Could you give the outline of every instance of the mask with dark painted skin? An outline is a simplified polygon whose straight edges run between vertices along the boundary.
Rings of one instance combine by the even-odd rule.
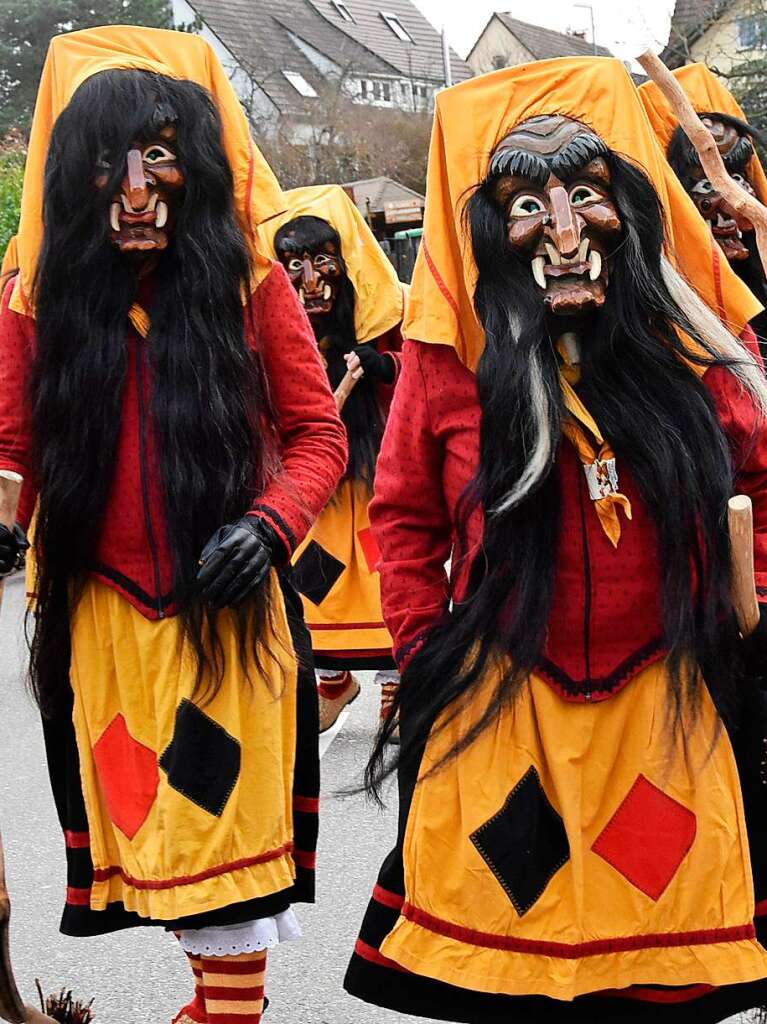
[[[752,234],[754,229],[750,221],[736,211],[714,188],[701,166],[696,152],[682,130],[678,128],[672,138],[668,151],[669,161],[703,217],[708,223],[714,237],[732,264],[750,259],[750,250],[744,236]],[[751,195],[755,195],[749,169],[754,150],[746,125],[729,115],[714,113],[703,113],[700,118],[712,134],[730,176]]]
[[[307,313],[312,321],[328,316],[333,310],[342,285],[347,276],[336,232],[328,223],[320,218],[303,216],[296,218],[282,227],[275,238],[276,251],[292,282]]]
[[[546,115],[530,119],[512,130],[497,146],[490,161],[490,176],[494,183],[494,196],[505,212],[509,242],[516,252],[530,259],[530,269],[548,311],[557,316],[579,316],[604,305],[609,279],[610,257],[622,237],[622,225],[611,190],[610,171],[604,157],[608,150],[603,141],[583,124],[559,115]]]
[[[115,246],[125,253],[150,253],[166,250],[175,222],[175,215],[182,197],[186,179],[178,158],[176,143],[176,129],[172,123],[167,123],[163,128],[150,128],[144,141],[136,140],[125,156],[126,170],[118,191],[114,194],[109,208],[110,238]],[[99,188],[108,188],[108,177],[115,155],[105,152],[99,157],[96,183]]]

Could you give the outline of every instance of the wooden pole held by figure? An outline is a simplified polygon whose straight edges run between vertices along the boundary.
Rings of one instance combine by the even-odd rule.
[[[728,502],[728,520],[731,545],[732,591],[732,601],[741,634],[745,637],[749,636],[760,622],[760,610],[756,592],[754,576],[753,518],[751,499],[745,495],[736,495]]]

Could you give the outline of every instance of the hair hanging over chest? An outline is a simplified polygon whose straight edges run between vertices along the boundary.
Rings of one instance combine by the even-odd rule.
[[[43,710],[51,710],[68,691],[68,607],[93,565],[115,464],[128,366],[128,312],[139,296],[139,280],[131,265],[110,242],[108,207],[124,176],[126,151],[170,123],[175,127],[178,156],[186,181],[169,247],[161,255],[148,283],[151,332],[142,347],[152,382],[150,420],[158,442],[161,481],[174,571],[174,597],[202,666],[218,661],[215,618],[201,606],[194,587],[200,551],[216,528],[244,514],[265,483],[266,465],[259,421],[266,410],[260,367],[248,344],[242,295],[250,293],[251,261],[233,206],[233,175],[223,147],[219,114],[207,92],[196,84],[146,72],[114,70],[95,75],[79,88],[53,129],[46,168],[44,210],[45,233],[34,292],[37,315],[37,351],[32,388],[34,449],[40,494],[36,538],[39,565],[37,625],[32,645],[32,684]],[[254,606],[238,612],[243,653],[264,610]],[[111,163],[107,188],[95,187],[95,169],[105,156]]]
[[[497,669],[497,683],[483,715],[445,757],[449,761],[474,741],[517,694],[541,659],[556,581],[557,537],[570,525],[562,522],[562,499],[557,462],[565,413],[559,375],[559,361],[546,322],[541,292],[533,282],[528,259],[518,256],[508,242],[505,211],[496,203],[491,182],[479,186],[467,204],[467,224],[479,273],[475,302],[487,342],[476,373],[482,411],[479,470],[461,501],[458,550],[467,550],[466,527],[475,508],[484,511],[483,543],[470,568],[468,592],[455,600],[449,616],[433,628],[403,676],[412,740],[400,754],[400,764],[415,766],[436,719],[451,720],[470,701],[489,670]],[[725,511],[734,481],[729,446],[706,385],[684,360],[703,361],[686,349],[678,331],[683,331],[709,351],[711,364],[725,363],[672,297],[664,277],[662,210],[653,186],[640,170],[613,153],[608,153],[612,189],[623,224],[623,239],[613,255],[606,302],[581,346],[581,397],[616,453],[618,466],[630,472],[655,526],[663,575],[662,608],[669,669],[671,721],[678,723],[683,707],[698,708],[701,694],[699,667],[705,664],[708,681],[727,689],[732,668],[729,550]],[[375,793],[392,766],[384,767],[385,730],[369,764],[367,782]]]

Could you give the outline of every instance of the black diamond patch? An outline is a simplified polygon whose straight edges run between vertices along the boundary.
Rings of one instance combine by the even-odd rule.
[[[569,844],[562,819],[552,806],[543,790],[537,770],[531,766],[509,795],[500,811],[469,837],[509,897],[519,916],[524,915],[541,896],[552,877],[570,857]]]
[[[316,541],[311,541],[307,546],[293,567],[293,583],[297,590],[315,604],[320,605],[345,569],[344,564],[324,549]]]
[[[240,744],[220,725],[189,700],[183,700],[177,708],[173,739],[160,758],[160,767],[166,772],[169,784],[193,802],[213,815],[221,816],[240,774],[241,756]]]

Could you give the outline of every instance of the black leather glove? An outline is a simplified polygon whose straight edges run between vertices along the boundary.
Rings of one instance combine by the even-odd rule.
[[[284,554],[284,546],[273,528],[261,518],[254,516],[246,516],[236,522],[220,528],[210,539],[203,550],[200,559],[201,567],[197,576],[197,581],[204,599],[211,609],[217,610],[240,603],[263,582],[275,560]]]
[[[25,552],[30,547],[25,532],[17,522],[12,530],[0,523],[0,577],[7,575],[16,569],[23,566]]]
[[[394,383],[396,371],[395,361],[388,355],[379,353],[371,342],[353,347],[352,353],[359,358],[365,377],[376,382],[390,385]]]

